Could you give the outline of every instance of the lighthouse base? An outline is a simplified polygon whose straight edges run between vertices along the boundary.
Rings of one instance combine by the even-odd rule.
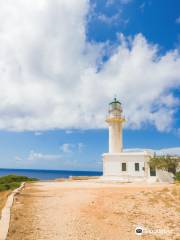
[[[173,180],[172,175],[171,177],[169,173],[155,169],[151,169],[148,163],[149,159],[151,156],[151,154],[145,151],[141,152],[131,152],[111,153],[107,153],[103,154],[103,175],[100,180],[107,181],[129,182],[151,182],[149,183],[158,182],[172,182]]]

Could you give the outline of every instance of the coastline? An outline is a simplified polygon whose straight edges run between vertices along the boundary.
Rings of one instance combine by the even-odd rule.
[[[103,172],[99,171],[90,171],[66,170],[51,170],[33,169],[4,169],[0,168],[0,176],[3,176],[11,174],[21,175],[29,177],[33,177],[37,178],[41,180],[53,180],[59,178],[68,178],[71,176],[75,177],[84,176],[101,176]]]

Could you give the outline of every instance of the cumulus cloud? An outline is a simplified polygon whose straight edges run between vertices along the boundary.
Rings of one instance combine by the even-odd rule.
[[[36,136],[40,136],[44,133],[40,132],[35,132],[34,135]]]
[[[86,168],[87,172],[89,170],[96,171],[101,169],[102,165],[102,161],[82,161],[77,160],[76,157],[70,158],[66,158],[64,154],[46,153],[39,152],[32,150],[31,150],[26,158],[29,161],[26,161],[24,165],[21,165],[25,162],[19,160],[24,160],[24,158],[17,157],[21,158],[16,161],[20,164],[16,167],[22,167],[22,166],[27,168],[27,166],[31,169],[51,169],[76,170],[80,170],[84,171]],[[40,163],[44,163],[41,166]]]
[[[26,130],[40,131],[59,128],[63,129],[80,128],[84,129],[105,127],[104,119],[108,102],[112,99],[115,93],[123,104],[125,114],[128,120],[126,127],[133,128],[139,128],[148,123],[154,125],[160,132],[172,128],[175,113],[180,101],[173,95],[173,89],[180,86],[180,53],[175,49],[159,55],[158,46],[149,43],[142,34],[138,34],[132,39],[119,34],[119,43],[106,62],[102,64],[102,58],[107,44],[88,42],[86,35],[88,25],[86,21],[89,9],[89,2],[85,0],[58,0],[50,1],[46,0],[38,1],[11,0],[5,1],[0,0],[1,5],[0,12],[0,93],[0,129],[21,131]]]
[[[80,154],[85,146],[84,143],[81,142],[77,144],[78,152],[80,152]]]
[[[111,25],[113,23],[117,23],[115,22],[119,21],[121,14],[121,12],[119,12],[115,14],[111,16],[110,16],[103,14],[98,15],[98,19],[106,24],[110,24]]]
[[[38,152],[36,152],[32,150],[29,154],[30,155],[26,158],[29,160],[38,160],[47,161],[62,160],[62,156],[59,154],[45,154]]]
[[[107,0],[106,2],[106,6],[107,6],[119,3],[122,4],[127,4],[131,2],[133,0]]]
[[[107,25],[111,25],[110,26],[119,24],[123,25],[123,26],[128,24],[129,20],[130,19],[125,19],[120,15],[122,15],[121,12],[122,14],[121,10],[118,10],[116,14],[115,12],[115,14],[110,16],[102,13],[95,15],[94,17],[100,21]]]
[[[15,156],[15,160],[17,161],[21,161],[23,159],[19,156]]]
[[[60,150],[64,153],[69,153],[73,151],[74,145],[74,144],[65,143],[60,146]]]
[[[80,153],[81,153],[83,148],[84,148],[84,144],[81,142],[76,144],[69,143],[65,143],[60,146],[60,150],[64,153],[71,153],[76,151]]]
[[[173,155],[180,156],[180,147],[172,147],[174,148],[169,148],[157,149],[159,150],[155,149],[146,149],[138,148],[130,149],[126,149],[123,151],[129,152],[144,151],[148,151],[152,153],[152,154],[155,153],[158,155]]]
[[[73,130],[66,130],[65,133],[68,134],[72,134],[73,132]]]
[[[173,148],[168,148],[157,150],[156,151],[157,154],[160,155],[175,155],[180,156],[180,147],[175,147]]]
[[[180,24],[180,16],[176,18],[176,23],[179,24]]]
[[[139,9],[142,11],[140,12],[144,12],[145,6],[146,6],[146,2],[142,2],[139,7]]]

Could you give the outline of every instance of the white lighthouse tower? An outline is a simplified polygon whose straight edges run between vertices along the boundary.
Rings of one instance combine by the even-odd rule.
[[[121,103],[115,98],[111,103],[110,101],[109,105],[108,114],[106,118],[106,121],[109,127],[109,152],[103,154],[103,175],[101,179],[106,180],[104,179],[111,180],[116,180],[124,182],[131,181],[144,181],[148,176],[148,171],[147,162],[149,158],[149,154],[145,151],[139,152],[129,152],[123,151],[123,133],[122,135],[123,127],[123,123],[125,122],[125,118],[123,116],[123,112]]]
[[[109,110],[108,115],[106,119],[107,124],[108,122],[109,128],[109,153],[118,153],[122,152],[123,148],[122,135],[122,125],[125,120],[123,116],[122,115],[122,110],[121,103],[115,98],[114,97],[114,101],[109,104]]]
[[[122,135],[123,127],[123,123],[126,121],[122,114],[123,112],[121,103],[115,98],[109,105],[108,114],[106,118],[106,121],[109,127],[109,149],[108,153],[103,153],[103,175],[100,180],[127,182],[143,181],[141,182],[149,181],[147,182],[164,181],[168,181],[168,182],[172,181],[172,177],[166,172],[159,171],[151,168],[148,163],[150,156],[151,158],[151,153],[144,151],[138,151],[140,152],[132,151],[123,151],[123,133]]]

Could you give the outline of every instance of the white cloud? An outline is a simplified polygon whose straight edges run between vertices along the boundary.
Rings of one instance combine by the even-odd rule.
[[[180,137],[180,128],[178,128],[175,133],[176,133],[176,135]]]
[[[180,16],[176,18],[176,23],[179,24],[180,24]]]
[[[65,143],[60,146],[60,150],[64,153],[71,153],[73,151],[74,145],[74,144]]]
[[[71,130],[66,130],[65,133],[68,134],[72,134],[74,132]]]
[[[116,23],[120,20],[121,16],[121,11],[120,11],[115,14],[111,16],[110,16],[103,14],[98,15],[98,19],[102,22],[106,23],[104,24],[109,24],[110,25],[114,23]]]
[[[84,144],[80,142],[80,143],[77,144],[78,152],[80,152],[80,154],[85,146]]]
[[[23,167],[33,169],[50,169],[77,170],[89,170],[96,171],[101,170],[102,161],[91,161],[91,162],[87,160],[85,162],[83,159],[79,160],[77,160],[75,156],[66,158],[65,155],[50,153],[45,153],[37,152],[33,150],[31,150],[28,155],[26,159],[30,161],[19,161],[19,165],[17,167]],[[78,146],[79,145],[75,146],[78,147]],[[44,164],[39,164],[42,163]]]
[[[119,24],[123,25],[127,25],[129,21],[129,19],[125,19],[120,15],[122,15],[122,11],[120,10],[118,10],[117,13],[111,16],[109,16],[105,14],[102,13],[96,16],[95,17],[100,21],[106,24],[106,25],[110,25],[114,24],[115,25]]]
[[[15,160],[17,161],[21,161],[23,159],[19,156],[15,156]]]
[[[180,147],[172,147],[174,148],[169,148],[157,149],[159,150],[155,149],[151,149],[135,148],[125,149],[124,151],[128,152],[141,151],[148,151],[152,153],[156,153],[158,155],[176,155],[180,156]]]
[[[86,18],[89,7],[88,0],[60,0],[50,1],[46,0],[36,1],[27,0],[5,1],[0,0],[0,72],[1,76],[0,83],[0,129],[17,130],[17,131],[28,130],[39,131],[58,128],[64,129],[75,128],[100,128],[105,127],[104,120],[108,103],[116,93],[123,104],[125,114],[128,119],[126,127],[133,128],[139,128],[145,123],[153,124],[161,131],[170,129],[173,124],[174,114],[179,105],[178,100],[173,96],[172,89],[180,86],[180,54],[176,49],[167,52],[163,55],[159,55],[157,46],[151,44],[139,33],[134,39],[126,38],[121,35],[119,44],[106,63],[102,64],[102,68],[97,72],[97,64],[101,64],[102,53],[105,45],[87,42],[86,35]]]
[[[173,148],[169,148],[157,150],[156,153],[159,155],[168,155],[166,154],[171,155],[176,155],[180,156],[180,147],[175,147]]]
[[[83,148],[84,148],[85,145],[84,144],[80,142],[80,143],[75,144],[69,143],[65,143],[60,146],[60,150],[64,153],[69,153],[76,152],[76,151],[80,153],[81,153]]]
[[[34,134],[35,136],[39,136],[43,134],[42,132],[35,132]]]
[[[107,0],[106,2],[106,6],[108,6],[119,3],[122,4],[127,4],[131,2],[133,0]]]
[[[29,160],[40,160],[44,161],[43,160],[45,161],[62,160],[62,156],[59,154],[45,154],[38,152],[36,152],[32,150],[29,154],[28,159]]]
[[[144,9],[146,5],[146,2],[142,2],[139,7],[142,13],[143,11],[144,13]]]
[[[143,13],[145,10],[145,8],[149,7],[153,4],[152,3],[151,1],[144,1],[146,2],[142,2],[139,7],[140,11]]]

